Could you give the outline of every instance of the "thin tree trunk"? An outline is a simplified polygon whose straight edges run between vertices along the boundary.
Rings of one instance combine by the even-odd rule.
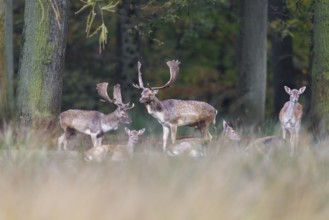
[[[136,72],[139,53],[139,48],[138,31],[133,28],[133,22],[137,15],[136,8],[137,0],[122,0],[118,7],[117,30],[117,59],[117,72],[120,76],[120,82],[122,86],[122,94],[125,100],[130,101],[135,98],[133,93],[138,94],[131,87],[131,83],[138,77]]]
[[[0,119],[3,119],[9,116],[11,111],[13,113],[13,102],[14,104],[13,95],[13,30],[12,15],[13,11],[12,5],[12,1],[0,0]]]
[[[6,32],[5,36],[6,48],[6,57],[7,69],[8,81],[7,85],[8,85],[7,89],[8,95],[7,93],[8,103],[8,107],[10,114],[10,116],[13,116],[14,108],[15,104],[14,93],[14,82],[13,84],[14,78],[14,65],[13,44],[13,2],[9,0],[6,0]]]
[[[30,0],[25,2],[24,31],[24,42],[21,57],[19,73],[17,107],[19,116],[23,125],[31,125],[32,121],[34,125],[48,126],[52,123],[54,118],[60,112],[62,89],[62,77],[64,69],[64,61],[66,44],[67,22],[67,17],[69,0],[52,0],[48,1]]]
[[[241,38],[240,81],[239,85],[243,99],[243,103],[242,110],[247,124],[252,125],[258,125],[264,121],[265,113],[266,83],[267,65],[266,66],[267,58],[266,44],[267,46],[267,18],[268,4],[267,0],[242,0],[242,15]]]
[[[328,21],[329,9],[329,0],[317,0],[314,4],[314,28],[313,37],[314,49],[312,63],[312,100],[311,109],[312,117],[314,124],[314,133],[316,138],[319,139],[327,138],[329,133],[329,66],[329,25]]]
[[[293,62],[293,51],[292,40],[291,36],[281,37],[279,34],[273,33],[271,34],[272,50],[272,69],[273,73],[274,93],[274,114],[277,118],[280,111],[284,104],[287,100],[287,96],[284,89],[284,86],[288,86],[291,88],[296,88],[296,81],[294,73]],[[272,21],[278,20],[287,21],[289,17],[288,16],[285,0],[270,0],[269,7],[269,20]]]

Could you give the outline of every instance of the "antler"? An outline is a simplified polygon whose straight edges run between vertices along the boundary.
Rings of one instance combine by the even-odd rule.
[[[114,100],[114,104],[116,104],[116,105],[126,109],[126,110],[128,109],[132,109],[134,106],[134,102],[129,108],[130,103],[131,102],[129,102],[125,104],[122,101],[121,89],[120,84],[116,84],[113,88],[113,94]]]
[[[142,74],[140,69],[141,67],[141,63],[142,62],[138,61],[138,75],[139,85],[135,84],[133,84],[134,87],[138,89],[143,89],[145,88],[143,84],[142,78]]]
[[[101,99],[101,101],[106,102],[112,103],[116,103],[116,99],[115,99],[117,97],[114,97],[114,98],[113,100],[109,98],[107,91],[108,83],[106,82],[102,82],[104,83],[98,83],[96,87],[96,89],[98,93],[103,99]]]
[[[122,100],[121,89],[120,84],[116,84],[113,88],[113,97],[115,101],[115,104],[123,104]]]
[[[170,70],[170,78],[168,82],[164,85],[160,87],[153,87],[150,89],[154,90],[157,90],[170,87],[176,80],[178,75],[179,70],[179,66],[180,62],[177,60],[173,60],[171,61],[167,61],[166,63],[168,66]]]

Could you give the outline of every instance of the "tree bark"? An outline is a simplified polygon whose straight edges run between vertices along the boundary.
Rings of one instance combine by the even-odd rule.
[[[9,116],[12,111],[13,113],[13,105],[14,101],[13,96],[13,29],[12,14],[13,12],[12,1],[8,0],[0,0],[0,119],[4,119]]]
[[[118,7],[117,30],[117,46],[116,50],[117,54],[117,72],[120,76],[120,81],[122,92],[125,102],[133,100],[137,94],[135,90],[131,88],[131,82],[134,82],[137,77],[137,64],[139,53],[139,35],[137,30],[133,26],[133,21],[137,15],[136,8],[137,0],[122,0]]]
[[[28,126],[33,125],[49,126],[53,124],[53,119],[59,113],[61,105],[62,85],[62,79],[64,68],[64,63],[66,44],[67,20],[69,0],[52,0],[48,1],[30,0],[25,2],[24,29],[24,42],[21,57],[20,66],[18,74],[19,75],[17,96],[17,103],[18,115],[21,120],[22,125]]]
[[[323,139],[328,137],[329,131],[329,63],[329,0],[317,0],[314,4],[314,19],[313,40],[313,44],[314,48],[312,62],[312,98],[311,111],[315,138],[319,140]]]
[[[274,115],[277,119],[280,111],[284,104],[287,100],[287,96],[284,89],[284,86],[288,86],[291,88],[296,88],[296,78],[294,73],[293,60],[293,55],[292,36],[286,36],[282,38],[279,34],[272,33],[270,38],[272,43],[272,70],[273,74],[274,102]],[[289,17],[288,16],[285,0],[270,0],[269,7],[269,20],[272,21],[278,20],[287,21]]]
[[[259,125],[264,121],[265,113],[266,83],[266,75],[267,71],[266,67],[267,57],[267,18],[268,4],[267,0],[243,0],[242,3],[241,43],[240,74],[240,79],[239,86],[243,101],[242,109],[247,125]]]

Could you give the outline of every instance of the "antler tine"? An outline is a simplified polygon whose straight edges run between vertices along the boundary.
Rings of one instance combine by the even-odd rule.
[[[116,84],[113,88],[113,97],[115,101],[115,104],[120,105],[118,104],[123,104],[122,100],[121,89],[120,84]]]
[[[98,83],[96,87],[96,89],[98,93],[103,99],[100,100],[104,102],[114,103],[116,101],[115,98],[113,100],[109,98],[107,91],[108,83],[106,82],[102,82],[104,83]]]
[[[126,109],[126,110],[128,109],[132,109],[134,106],[134,102],[129,108],[130,102],[126,103],[126,104],[122,102],[121,88],[120,84],[116,84],[113,88],[113,94],[114,100],[114,104],[116,104],[116,105]]]
[[[131,106],[128,105],[130,105],[130,101],[129,103],[125,104],[125,109],[128,110],[134,108],[134,104],[133,102]]]
[[[168,82],[164,85],[160,87],[152,87],[152,90],[157,90],[170,87],[176,81],[179,71],[179,66],[180,62],[177,60],[173,60],[171,61],[167,61],[166,63],[168,66],[170,70],[170,78]]]
[[[142,79],[142,74],[140,68],[141,70],[141,63],[142,62],[138,61],[138,77],[139,85],[135,84],[133,84],[134,87],[140,89],[144,89],[144,87]]]

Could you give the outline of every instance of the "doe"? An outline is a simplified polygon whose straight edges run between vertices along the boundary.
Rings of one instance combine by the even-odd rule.
[[[289,87],[285,86],[284,87],[285,91],[289,94],[290,98],[290,100],[284,104],[283,108],[280,110],[279,117],[280,122],[282,131],[283,139],[286,139],[286,132],[288,131],[290,134],[291,156],[294,152],[294,149],[298,142],[299,138],[299,134],[301,126],[301,120],[303,113],[303,107],[299,102],[298,104],[299,95],[300,95],[305,92],[306,86],[300,88],[299,90],[295,89],[290,89]]]

